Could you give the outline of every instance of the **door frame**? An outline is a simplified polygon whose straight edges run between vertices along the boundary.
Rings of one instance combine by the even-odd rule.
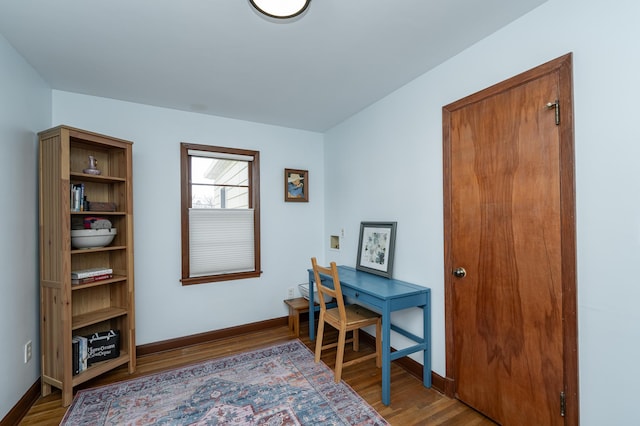
[[[565,404],[565,425],[579,425],[578,370],[577,298],[575,192],[574,120],[573,111],[572,52],[525,72],[447,105],[442,107],[443,132],[444,262],[446,363],[445,394],[455,399],[456,387],[456,379],[454,370],[455,348],[454,342],[453,291],[454,280],[452,273],[454,268],[451,249],[452,245],[452,235],[449,231],[452,225],[451,208],[452,193],[451,174],[451,140],[450,117],[452,112],[468,105],[551,73],[559,73],[559,94],[560,116],[559,131],[560,155],[561,249],[563,355]]]

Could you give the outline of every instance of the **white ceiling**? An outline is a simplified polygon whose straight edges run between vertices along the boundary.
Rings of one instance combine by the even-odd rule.
[[[213,115],[314,131],[325,131],[536,7],[547,0],[314,0],[304,15],[287,22],[264,18],[254,11],[247,0],[0,0],[0,32],[54,89]]]

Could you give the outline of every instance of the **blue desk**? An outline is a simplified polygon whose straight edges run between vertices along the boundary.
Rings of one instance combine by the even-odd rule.
[[[398,359],[414,352],[423,351],[423,382],[425,387],[431,387],[431,340],[430,305],[430,289],[403,281],[391,279],[361,271],[345,266],[338,266],[340,280],[342,292],[349,302],[361,305],[382,314],[382,403],[388,406],[390,402],[390,371],[391,361]],[[424,337],[417,336],[391,323],[391,312],[405,309],[418,306],[423,309],[423,331]],[[309,335],[311,340],[315,340],[315,318],[313,313],[320,308],[314,305],[313,283],[314,279],[313,269],[309,269]],[[391,329],[417,343],[407,348],[391,352],[390,341]],[[331,277],[327,275],[321,275],[323,281],[327,280],[326,285],[333,287]]]

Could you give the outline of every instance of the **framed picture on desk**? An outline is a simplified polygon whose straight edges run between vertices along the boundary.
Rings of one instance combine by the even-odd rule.
[[[361,222],[357,261],[356,265],[356,269],[382,276],[387,278],[391,278],[393,265],[395,245],[395,237],[397,222]]]

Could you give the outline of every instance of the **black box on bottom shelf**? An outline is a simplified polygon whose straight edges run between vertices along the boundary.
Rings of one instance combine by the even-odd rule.
[[[107,330],[109,331],[95,333],[91,335],[85,336],[87,339],[87,364],[90,365],[97,362],[104,361],[110,359],[120,357],[120,334],[119,330]]]

